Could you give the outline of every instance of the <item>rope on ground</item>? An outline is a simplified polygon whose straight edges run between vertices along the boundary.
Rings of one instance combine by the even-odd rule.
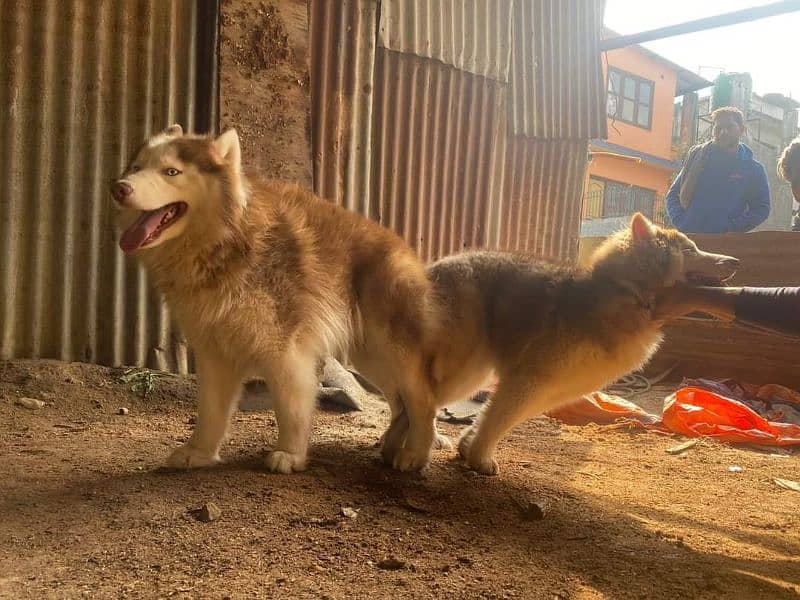
[[[603,390],[607,393],[626,398],[630,398],[652,390],[652,386],[663,380],[673,372],[678,365],[676,363],[660,374],[652,378],[648,378],[640,372],[632,373],[621,378]]]

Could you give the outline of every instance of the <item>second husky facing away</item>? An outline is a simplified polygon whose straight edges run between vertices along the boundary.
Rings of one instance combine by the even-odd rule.
[[[443,307],[444,329],[432,364],[433,396],[440,407],[473,395],[494,371],[498,381],[496,390],[477,420],[460,439],[459,452],[470,467],[487,475],[499,471],[493,455],[497,444],[510,429],[522,421],[599,389],[643,365],[659,347],[662,323],[653,317],[656,293],[679,283],[720,283],[734,274],[739,262],[736,258],[700,251],[694,242],[678,231],[655,226],[641,214],[634,215],[629,227],[606,240],[594,253],[588,270],[556,266],[512,254],[493,252],[475,252],[444,258],[427,269]],[[409,422],[399,417],[392,425],[390,435],[401,437]]]
[[[395,412],[399,410],[398,396],[408,400],[412,416],[420,422],[406,438],[384,441],[384,456],[404,471],[425,466],[412,461],[429,457],[435,407],[429,386],[426,338],[440,320],[432,315],[431,284],[420,261],[400,237],[366,218],[326,202],[299,187],[247,176],[242,172],[240,144],[235,129],[215,138],[184,134],[176,124],[146,142],[111,189],[124,229],[118,244],[127,254],[135,254],[144,264],[153,283],[164,296],[195,354],[199,385],[198,420],[191,439],[168,458],[169,466],[187,468],[215,464],[245,378],[264,377],[273,396],[278,430],[277,448],[266,456],[267,469],[286,473],[304,469],[318,382],[318,364],[327,356],[347,356],[361,372],[381,389]],[[421,407],[423,414],[413,415],[414,407]]]

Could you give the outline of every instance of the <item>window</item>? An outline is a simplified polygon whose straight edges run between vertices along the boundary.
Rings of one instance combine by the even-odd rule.
[[[605,180],[590,177],[588,189],[584,199],[583,214],[583,218],[588,219],[594,219],[603,217],[603,204]]]
[[[673,104],[673,121],[672,144],[676,145],[680,143],[682,120],[682,107],[683,109],[682,101],[678,101]]]
[[[631,215],[639,211],[649,218],[653,219],[656,200],[656,193],[652,190],[619,182],[594,177],[590,177],[588,192],[585,199],[584,218],[599,218],[622,217]]]
[[[639,212],[652,219],[655,200],[655,191],[616,182],[608,181],[605,186],[602,213],[603,217],[616,217],[627,216]]]
[[[654,82],[646,80],[631,74],[614,68],[610,68],[608,78],[607,115],[618,120],[643,128],[650,129],[652,122],[652,104],[654,88]]]

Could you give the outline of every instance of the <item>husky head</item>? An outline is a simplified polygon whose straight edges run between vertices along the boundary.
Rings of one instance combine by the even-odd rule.
[[[650,291],[673,286],[679,282],[699,285],[721,285],[735,274],[739,264],[738,258],[701,251],[694,242],[681,232],[656,226],[638,212],[633,217],[628,227],[607,239],[594,253],[590,267],[593,274],[604,276]]]
[[[247,198],[246,184],[241,172],[241,152],[237,131],[230,129],[215,139],[201,136],[184,135],[181,126],[176,124],[149,139],[139,150],[120,177],[111,184],[111,194],[118,209],[123,230],[119,245],[124,252],[130,254],[145,249],[153,248],[185,234],[192,223],[192,233],[203,235],[202,224],[229,220],[245,207]]]

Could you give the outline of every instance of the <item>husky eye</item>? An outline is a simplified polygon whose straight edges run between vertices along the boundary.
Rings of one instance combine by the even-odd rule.
[[[131,173],[135,173],[141,170],[141,167],[137,165],[132,165],[129,170]]]
[[[164,172],[165,175],[172,177],[179,175],[182,172],[177,169],[173,168],[166,168]]]

